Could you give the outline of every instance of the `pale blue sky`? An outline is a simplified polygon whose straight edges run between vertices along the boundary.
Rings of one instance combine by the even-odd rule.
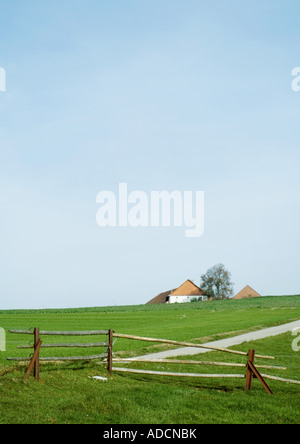
[[[47,2],[38,0],[0,0],[0,64],[7,73],[7,92],[0,94],[0,308],[26,308],[142,304],[160,292],[176,287],[189,278],[199,284],[201,274],[220,261],[231,271],[236,291],[248,284],[263,294],[299,294],[300,207],[299,186],[300,94],[291,89],[291,70],[300,64],[299,2],[295,0],[214,1],[192,0],[126,0],[64,0]],[[185,239],[184,228],[99,229],[96,224],[96,195],[103,190],[117,191],[119,182],[127,182],[131,191],[172,190],[203,190],[206,194],[206,231],[201,239]]]

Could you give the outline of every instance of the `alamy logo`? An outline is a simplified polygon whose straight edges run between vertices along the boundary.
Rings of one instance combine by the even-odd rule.
[[[300,350],[300,328],[297,328],[292,331],[292,335],[297,337],[293,340],[292,345],[292,350],[296,352],[299,352]]]
[[[5,330],[2,328],[0,328],[0,351],[5,352],[6,350],[6,337]]]
[[[300,90],[300,67],[295,67],[292,72],[292,76],[295,77],[292,82],[292,88],[294,92],[299,92]]]
[[[170,227],[186,227],[185,236],[189,238],[200,238],[204,233],[204,191],[198,191],[194,192],[188,191],[181,192],[177,191],[170,192],[166,191],[152,191],[148,194],[142,191],[134,191],[128,194],[128,187],[127,183],[120,183],[118,197],[113,191],[101,191],[97,197],[96,202],[101,205],[96,217],[97,223],[99,227]]]
[[[0,92],[5,92],[6,90],[6,72],[4,68],[0,67]]]

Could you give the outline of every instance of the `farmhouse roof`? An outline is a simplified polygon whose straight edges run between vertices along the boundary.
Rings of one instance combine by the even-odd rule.
[[[201,295],[203,295],[204,294],[202,290],[190,280],[188,280],[184,283],[178,288],[172,292],[172,295],[179,296]]]
[[[148,304],[163,304],[167,302],[167,299],[170,295],[181,296],[203,295],[204,294],[202,290],[191,281],[187,280],[186,282],[176,289],[167,291],[162,293],[161,293],[147,303]]]
[[[173,290],[169,290],[169,291],[164,292],[158,295],[147,303],[148,304],[163,304],[167,302],[167,297],[171,294]]]
[[[248,285],[238,293],[236,295],[233,299],[239,300],[241,299],[256,298],[261,297],[261,295]]]

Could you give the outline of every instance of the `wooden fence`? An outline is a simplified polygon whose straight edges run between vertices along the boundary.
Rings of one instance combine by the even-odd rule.
[[[9,333],[23,335],[34,335],[33,345],[18,346],[17,349],[33,349],[35,353],[30,357],[19,357],[7,358],[7,360],[23,362],[30,361],[29,367],[25,376],[25,382],[29,379],[30,374],[34,369],[34,376],[36,380],[39,380],[40,366],[40,362],[76,361],[86,361],[102,359],[106,360],[109,373],[111,374],[112,360],[112,354],[113,334],[112,330],[80,331],[42,331],[38,328],[34,328],[33,330],[9,330]],[[102,348],[105,347],[106,351],[100,354],[85,356],[76,356],[40,357],[40,349],[67,348]],[[60,336],[67,337],[100,336],[108,336],[107,341],[94,343],[52,343],[46,344],[41,340],[41,336]]]
[[[21,358],[6,358],[11,361],[29,361],[30,363],[25,376],[25,381],[27,381],[33,369],[35,379],[39,381],[40,362],[75,361],[103,360],[101,361],[107,364],[107,370],[111,377],[114,372],[160,376],[201,378],[241,378],[245,379],[245,391],[251,390],[253,378],[257,378],[268,394],[274,394],[266,382],[267,379],[300,385],[300,381],[291,380],[260,373],[260,369],[268,369],[287,370],[287,368],[278,366],[261,364],[254,364],[255,359],[275,360],[274,356],[267,356],[256,354],[254,350],[249,350],[249,353],[239,351],[199,344],[162,339],[142,337],[125,334],[117,334],[113,330],[81,331],[41,331],[38,327],[33,330],[8,330],[13,334],[34,335],[33,345],[19,346],[18,349],[33,349],[34,353],[31,357]],[[165,344],[183,347],[191,347],[246,357],[245,363],[167,359],[150,359],[137,357],[133,358],[114,358],[113,351],[113,339],[116,338]],[[120,367],[115,367],[114,364],[131,364],[129,363],[176,364],[184,364],[189,365],[234,368],[239,368],[245,372],[224,374],[220,373],[179,373],[163,371],[158,371]],[[47,348],[101,348],[106,347],[105,353],[87,356],[45,357],[40,357],[40,350]],[[94,343],[53,343],[45,344],[41,339],[42,336],[98,336],[100,335],[108,337],[107,341]]]
[[[266,379],[275,380],[283,382],[296,384],[300,385],[300,381],[296,381],[268,375],[260,373],[259,369],[268,369],[287,370],[287,367],[283,367],[270,365],[258,365],[253,363],[255,359],[275,360],[274,356],[264,356],[255,353],[255,350],[249,350],[248,353],[244,352],[192,343],[152,338],[141,337],[130,335],[113,333],[113,337],[133,340],[174,345],[184,347],[192,347],[231,354],[247,357],[246,364],[226,362],[199,361],[168,359],[150,359],[142,358],[116,359],[112,358],[113,364],[148,363],[173,364],[182,364],[202,366],[227,367],[245,369],[244,373],[237,374],[233,373],[231,374],[213,373],[209,374],[191,373],[178,373],[157,371],[136,369],[112,366],[112,372],[119,372],[150,375],[178,377],[207,378],[242,378],[246,380],[245,385],[245,391],[251,390],[253,378],[257,378],[268,394],[274,394],[266,382]]]

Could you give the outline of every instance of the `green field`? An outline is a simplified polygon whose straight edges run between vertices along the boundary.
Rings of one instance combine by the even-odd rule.
[[[244,393],[244,379],[211,379],[179,378],[122,374],[116,374],[107,382],[95,381],[91,377],[95,375],[108,376],[105,366],[98,362],[43,364],[41,368],[41,383],[32,380],[25,384],[23,380],[26,366],[6,361],[7,356],[29,356],[30,350],[16,350],[17,345],[27,344],[31,337],[8,334],[8,329],[27,329],[38,326],[43,330],[88,330],[111,329],[121,333],[201,343],[224,338],[300,319],[300,295],[253,299],[246,301],[221,301],[163,306],[140,306],[56,310],[0,311],[0,326],[7,331],[7,352],[0,352],[0,423],[89,423],[112,424],[180,424],[226,423],[300,423],[300,386],[269,380],[274,396],[267,395],[256,379],[252,391]],[[264,372],[290,379],[300,379],[300,354],[292,350],[292,335],[288,334],[240,345],[237,349],[247,352],[249,348],[255,348],[258,353],[276,356],[275,365],[288,365],[288,371],[270,370]],[[169,346],[118,339],[113,346],[117,356],[126,357],[164,350]],[[228,369],[207,367],[159,364],[139,364],[137,368],[196,373],[228,373]],[[244,363],[246,358],[213,352],[191,358]],[[51,349],[42,351],[41,356],[83,355],[91,354],[91,350]],[[61,338],[46,338],[46,342],[61,342]],[[76,338],[76,342],[81,340],[91,342],[90,338]],[[236,369],[230,369],[229,373],[235,373]]]

